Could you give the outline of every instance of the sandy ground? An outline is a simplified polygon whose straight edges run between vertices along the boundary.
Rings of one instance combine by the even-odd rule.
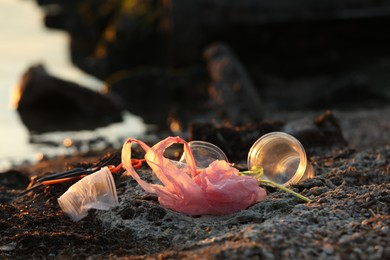
[[[309,159],[315,170],[315,177],[290,187],[294,190],[312,199],[312,203],[305,203],[290,195],[272,188],[267,188],[267,200],[254,205],[246,210],[226,216],[205,216],[191,217],[163,208],[155,196],[146,194],[132,178],[115,177],[120,205],[110,211],[90,210],[87,217],[78,222],[71,221],[61,210],[56,199],[68,189],[69,183],[42,188],[21,197],[16,197],[29,183],[28,175],[43,175],[78,166],[87,167],[97,162],[107,151],[80,156],[62,157],[40,162],[28,168],[15,169],[0,174],[0,258],[34,258],[42,259],[67,258],[79,259],[88,257],[99,259],[115,258],[132,259],[175,259],[179,258],[206,259],[390,259],[390,106],[356,110],[333,110],[339,120],[344,137],[349,143],[349,147],[329,149],[311,155]],[[279,110],[266,116],[288,121],[318,114],[317,111],[284,112]],[[139,170],[144,179],[155,180],[154,174],[145,166]],[[119,156],[114,159],[119,163]]]

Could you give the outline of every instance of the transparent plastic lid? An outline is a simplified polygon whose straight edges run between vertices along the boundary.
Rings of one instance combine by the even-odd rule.
[[[224,152],[221,149],[215,145],[211,143],[203,141],[192,141],[188,143],[191,150],[192,151],[197,168],[203,169],[208,167],[213,161],[218,160],[224,160],[228,162],[228,159]],[[185,154],[183,153],[180,160],[178,161],[181,163],[185,163]]]

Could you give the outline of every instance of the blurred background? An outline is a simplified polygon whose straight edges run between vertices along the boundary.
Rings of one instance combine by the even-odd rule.
[[[94,90],[99,91],[103,83],[95,77],[87,74],[73,65],[70,60],[69,49],[69,37],[64,31],[47,29],[44,25],[44,13],[34,0],[0,0],[0,16],[3,23],[0,30],[0,120],[1,124],[0,145],[0,169],[5,169],[17,164],[38,159],[46,154],[53,155],[71,152],[62,144],[64,139],[88,140],[103,136],[111,140],[121,136],[143,133],[145,128],[141,118],[132,115],[126,114],[123,122],[93,130],[65,132],[60,130],[43,134],[37,134],[31,133],[21,120],[16,108],[17,107],[15,93],[21,81],[22,76],[29,67],[35,64],[43,63],[52,74],[65,79],[77,82]]]
[[[6,167],[24,160],[33,160],[44,156],[120,144],[123,138],[156,132],[164,135],[173,134],[186,136],[191,123],[201,121],[219,125],[241,126],[271,119],[288,119],[306,114],[317,114],[329,109],[345,112],[348,117],[363,110],[382,109],[380,124],[389,128],[390,73],[390,3],[383,1],[350,0],[346,1],[326,0],[313,1],[213,0],[0,0],[0,16],[3,22],[0,35],[0,90],[1,106],[0,167]],[[350,120],[346,126],[353,128],[357,125]],[[356,133],[355,140],[362,137]],[[365,118],[373,117],[368,113]]]

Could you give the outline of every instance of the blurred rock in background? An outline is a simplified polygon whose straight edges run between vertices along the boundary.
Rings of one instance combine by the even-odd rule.
[[[104,126],[122,120],[121,109],[113,100],[106,96],[74,83],[57,78],[48,74],[45,68],[41,65],[37,65],[29,68],[25,73],[16,91],[18,92],[17,109],[22,121],[31,133],[40,133],[60,130],[72,130],[93,129],[97,127]]]
[[[70,52],[73,63],[86,72],[108,82],[111,91],[120,95],[127,109],[146,119],[146,123],[153,123],[162,126],[176,120],[190,121],[187,116],[203,115],[203,107],[209,108],[207,86],[214,76],[202,74],[194,84],[191,71],[201,71],[207,66],[202,54],[206,48],[216,42],[220,42],[229,47],[243,66],[262,102],[262,109],[327,109],[337,107],[376,106],[390,101],[390,52],[389,47],[390,3],[383,1],[373,1],[353,0],[345,2],[323,0],[314,2],[301,0],[293,3],[285,1],[246,0],[242,1],[226,0],[98,0],[72,1],[50,0],[36,0],[45,12],[45,25],[49,28],[68,31],[70,38]],[[187,73],[172,77],[172,72],[178,69]],[[158,109],[145,109],[146,103],[153,103]],[[192,98],[206,101],[201,104],[191,102]],[[232,120],[228,117],[219,120]]]

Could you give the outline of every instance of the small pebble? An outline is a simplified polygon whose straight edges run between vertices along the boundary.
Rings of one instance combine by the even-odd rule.
[[[385,235],[388,235],[390,231],[390,227],[388,226],[383,226],[381,229],[381,233]]]
[[[332,254],[334,252],[334,248],[331,244],[327,243],[326,242],[323,246],[323,250],[328,254]]]

